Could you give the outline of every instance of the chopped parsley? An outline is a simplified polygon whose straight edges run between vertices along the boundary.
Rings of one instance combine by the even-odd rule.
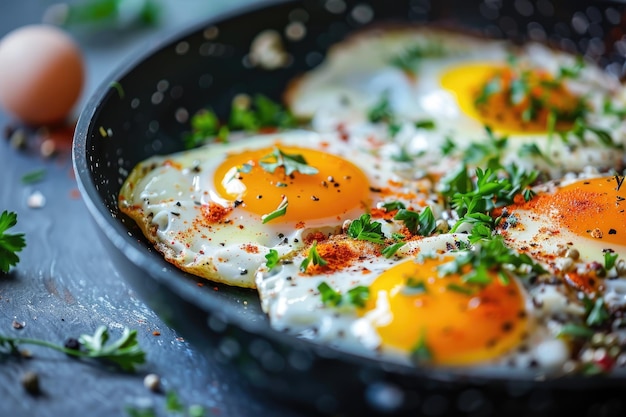
[[[381,252],[385,258],[391,258],[400,248],[406,244],[406,242],[397,242],[385,247]]]
[[[368,241],[375,243],[382,244],[385,242],[385,237],[382,231],[382,224],[376,221],[371,221],[371,216],[368,214],[362,214],[358,219],[352,220],[347,231],[347,233],[352,239]]]
[[[516,195],[521,193],[527,202],[534,195],[530,187],[539,175],[538,171],[527,172],[519,168],[514,163],[509,166],[483,169],[475,168],[475,181],[471,177],[466,165],[449,177],[444,179],[443,194],[448,200],[452,208],[457,212],[459,219],[452,229],[454,233],[463,223],[482,223],[487,225],[491,228],[495,227],[496,221],[487,215],[494,209],[512,204]]]
[[[426,336],[426,331],[427,330],[423,329],[421,336],[417,343],[413,348],[410,353],[410,359],[414,364],[418,365],[430,362],[434,358],[431,350],[427,343]]]
[[[300,271],[305,272],[308,268],[310,264],[315,265],[323,266],[327,265],[327,261],[322,258],[319,254],[317,250],[317,241],[315,240],[312,244],[309,250],[307,258],[302,261],[300,265]]]
[[[264,224],[279,217],[283,216],[286,214],[288,206],[288,201],[287,197],[283,197],[283,198],[277,209],[271,212],[272,213],[265,214],[261,216],[262,222]]]
[[[8,273],[11,267],[17,265],[19,258],[16,252],[20,252],[26,245],[25,239],[23,233],[17,234],[10,234],[6,232],[17,224],[17,214],[14,212],[4,211],[0,214],[0,272],[4,273]]]
[[[406,207],[402,202],[398,201],[391,201],[393,202],[388,202],[383,204],[382,207],[383,208],[388,212],[395,211],[397,210],[406,208]]]
[[[603,298],[599,297],[594,301],[587,299],[583,300],[586,305],[586,320],[585,322],[589,327],[600,326],[606,323],[606,321],[610,318],[610,314],[607,309],[605,304]]]
[[[265,255],[266,263],[268,270],[272,269],[278,265],[280,259],[278,253],[279,252],[274,249],[270,249],[268,253]]]
[[[287,128],[296,126],[296,121],[294,117],[287,109],[262,94],[255,95],[250,103],[246,100],[242,105],[240,101],[233,100],[229,122],[230,129],[241,129],[254,132],[266,127]]]
[[[420,280],[414,277],[408,277],[404,285],[401,290],[402,294],[407,295],[417,295],[422,294],[427,292],[426,284],[424,280]]]
[[[46,169],[38,169],[25,174],[21,177],[21,179],[22,183],[26,184],[30,184],[35,183],[41,181],[45,178],[46,173]]]
[[[251,101],[233,99],[230,114],[227,122],[222,122],[212,109],[202,109],[192,116],[190,121],[191,131],[183,136],[185,148],[190,149],[197,147],[205,143],[210,139],[214,139],[219,142],[227,143],[231,130],[243,130],[251,132],[256,132],[266,128],[286,128],[296,126],[296,121],[293,115],[282,106],[263,95],[258,94]]]
[[[319,172],[317,168],[308,165],[304,157],[299,154],[289,154],[284,152],[277,147],[274,147],[272,152],[262,157],[259,163],[262,168],[267,172],[274,173],[277,168],[281,167],[285,170],[285,175],[289,176],[295,172],[307,175],[314,175]]]
[[[436,223],[435,218],[430,207],[426,206],[420,213],[406,209],[400,209],[395,216],[394,219],[403,221],[408,230],[414,235],[429,236],[436,230]]]
[[[453,274],[461,274],[464,282],[474,284],[486,285],[492,281],[491,273],[495,272],[502,283],[507,284],[509,280],[509,271],[516,272],[524,275],[531,271],[535,273],[545,273],[544,269],[527,255],[513,250],[506,246],[504,239],[500,236],[495,236],[489,239],[482,240],[475,245],[473,249],[461,251],[453,260],[439,266],[438,271],[443,276]]]
[[[608,251],[604,253],[604,267],[607,271],[611,269],[615,266],[617,259],[619,255],[617,253],[613,253],[613,252]]]
[[[191,149],[199,146],[205,143],[208,139],[213,138],[219,142],[224,143],[228,141],[229,130],[228,127],[221,124],[215,112],[209,109],[203,109],[191,117],[191,132],[183,136],[184,145],[186,149]]]
[[[447,53],[440,43],[431,41],[413,45],[391,59],[390,64],[404,71],[411,72],[416,72],[422,59],[427,58],[436,58],[444,56]]]
[[[345,293],[345,296],[333,288],[325,282],[321,282],[317,287],[320,292],[322,302],[325,306],[334,307],[343,306],[347,305],[352,307],[363,308],[369,298],[369,288],[365,286],[357,286],[352,288]]]

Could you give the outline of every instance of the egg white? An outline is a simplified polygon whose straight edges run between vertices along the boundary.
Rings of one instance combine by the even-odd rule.
[[[222,206],[233,205],[217,195],[213,184],[215,171],[228,153],[269,147],[278,142],[284,145],[307,147],[340,156],[358,166],[366,174],[371,190],[371,202],[373,206],[386,200],[401,201],[409,207],[417,203],[428,202],[438,216],[443,209],[436,199],[430,198],[429,183],[423,184],[423,180],[400,176],[392,166],[371,150],[361,149],[343,141],[335,134],[321,135],[312,131],[296,130],[288,132],[254,136],[224,144],[212,144],[199,148],[170,155],[151,157],[137,165],[124,184],[120,193],[120,209],[137,221],[146,236],[167,259],[182,269],[203,277],[237,286],[254,287],[254,271],[263,263],[270,249],[276,250],[281,257],[301,247],[306,236],[315,232],[330,234],[339,232],[344,221],[357,218],[369,207],[355,207],[340,216],[317,219],[305,219],[305,227],[296,227],[295,222],[276,220],[263,224],[258,215],[235,208],[223,222],[206,225],[199,221],[202,217],[201,206],[214,202]],[[376,191],[391,188],[398,193],[412,193],[408,195],[381,194]],[[385,225],[388,234],[393,228]]]
[[[361,241],[351,241],[352,246],[361,253],[358,260],[342,269],[315,274],[300,272],[300,264],[307,256],[307,250],[303,250],[271,269],[264,265],[256,273],[256,282],[263,311],[268,315],[271,326],[276,330],[357,355],[413,366],[413,362],[407,353],[384,344],[376,328],[386,320],[392,319],[386,306],[379,301],[376,307],[362,315],[357,314],[356,309],[349,306],[324,306],[318,287],[323,282],[343,295],[356,286],[369,286],[385,271],[401,262],[410,261],[420,256],[456,255],[458,247],[468,242],[465,234],[441,234],[409,242],[391,258],[386,258],[376,253],[374,244]],[[525,308],[528,314],[529,332],[522,343],[493,361],[480,363],[480,371],[505,374],[514,368],[521,376],[525,372],[558,373],[571,354],[570,346],[563,340],[556,337],[563,324],[556,319],[562,319],[565,314],[578,319],[585,311],[571,303],[571,295],[564,289],[555,289],[554,285],[538,282],[531,288],[523,289]],[[465,367],[465,372],[471,372],[471,367]]]
[[[363,138],[377,137],[388,142],[386,152],[391,156],[403,151],[414,157],[414,167],[428,173],[441,174],[452,164],[460,164],[471,147],[489,142],[483,122],[466,114],[459,105],[455,93],[442,87],[442,76],[451,69],[473,63],[491,63],[504,66],[511,56],[515,56],[516,64],[544,70],[556,77],[561,68],[575,66],[576,60],[573,55],[560,52],[537,43],[529,43],[521,47],[499,40],[488,39],[428,28],[363,32],[334,47],[321,65],[293,82],[286,94],[287,103],[296,115],[311,119],[312,126],[319,131],[334,130],[339,126],[351,135]],[[579,171],[588,166],[604,169],[620,169],[626,165],[624,154],[601,143],[592,132],[586,131],[582,141],[570,132],[563,140],[559,135],[546,132],[495,134],[508,137],[507,146],[501,150],[501,164],[508,165],[514,163],[527,170],[537,169],[555,179],[571,171]],[[604,112],[605,101],[619,109],[626,108],[624,87],[618,80],[591,63],[585,63],[577,77],[563,81],[571,91],[583,97],[590,107],[586,122],[595,128],[609,131],[616,146],[626,146],[626,122],[618,116]],[[419,60],[413,75],[392,64],[393,59],[414,46],[434,43],[441,45],[442,56],[426,56]],[[401,129],[392,140],[388,130],[369,122],[368,113],[385,95]],[[415,121],[428,120],[435,122],[432,129],[415,128]],[[522,151],[532,144],[543,154],[539,156]],[[457,147],[454,153],[443,153],[442,148],[451,142]],[[470,161],[470,165],[479,165],[487,160]]]

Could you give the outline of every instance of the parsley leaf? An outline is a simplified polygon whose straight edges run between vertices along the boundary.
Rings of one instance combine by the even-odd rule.
[[[338,306],[342,300],[342,297],[340,293],[332,288],[325,282],[321,282],[317,288],[320,292],[322,303],[326,306],[332,306],[330,307]]]
[[[132,372],[137,364],[141,364],[145,362],[145,352],[141,350],[137,340],[137,331],[125,328],[121,337],[111,343],[107,343],[109,339],[109,334],[106,326],[99,326],[93,335],[81,335],[79,340],[85,349],[87,357],[101,359],[117,364],[123,370]]]
[[[21,179],[22,183],[26,184],[30,184],[38,182],[44,179],[46,173],[45,169],[37,169],[39,170],[32,171],[23,175]]]
[[[617,253],[613,253],[608,251],[604,253],[604,266],[607,271],[611,269],[615,266],[617,259],[619,255]]]
[[[376,221],[371,221],[371,216],[368,214],[362,214],[359,219],[352,220],[347,231],[347,234],[354,239],[368,241],[380,244],[384,243],[384,235],[382,231],[382,225]]]
[[[426,336],[426,331],[427,330],[423,329],[420,339],[410,352],[410,358],[413,363],[417,365],[426,363],[431,361],[433,357],[432,351],[431,350],[427,343]]]
[[[595,302],[589,302],[590,306],[588,309],[586,320],[586,324],[591,327],[602,325],[611,317],[605,305],[603,298],[600,297],[595,300]]]
[[[406,208],[404,204],[402,202],[398,201],[391,201],[393,202],[388,202],[383,204],[382,207],[383,208],[388,212],[395,211],[397,210]]]
[[[70,349],[43,340],[26,338],[16,338],[6,337],[0,334],[0,347],[8,348],[11,353],[17,352],[17,346],[21,344],[28,344],[42,346],[77,357],[100,360],[115,364],[125,371],[134,371],[136,366],[145,362],[145,353],[140,347],[137,340],[137,331],[124,328],[123,332],[119,339],[109,343],[109,335],[107,326],[99,326],[93,335],[81,335],[79,338],[81,348],[77,349]]]
[[[26,245],[24,234],[12,234],[6,233],[8,229],[14,227],[17,223],[17,215],[18,214],[4,210],[0,216],[0,272],[7,273],[9,272],[11,266],[16,266],[20,259],[16,253],[21,251]]]
[[[406,242],[397,242],[395,243],[390,245],[384,248],[381,252],[385,257],[386,258],[391,258],[400,248],[406,244]]]
[[[316,265],[323,266],[327,265],[327,261],[324,260],[319,254],[317,250],[317,241],[315,240],[312,244],[309,250],[307,258],[302,261],[300,265],[300,271],[305,272],[310,264]]]
[[[268,253],[265,256],[267,269],[270,270],[277,266],[279,262],[279,257],[278,253],[279,252],[274,249],[270,249]]]
[[[544,273],[545,271],[541,266],[533,261],[528,255],[519,253],[507,247],[502,236],[498,235],[486,240],[481,241],[475,245],[474,249],[462,251],[451,261],[443,264],[438,267],[439,273],[443,276],[455,273],[462,273],[466,266],[470,266],[469,272],[463,274],[463,281],[469,283],[480,284],[484,285],[489,284],[492,280],[490,272],[495,272],[505,284],[508,280],[508,271],[511,270],[520,273],[525,273],[529,270],[536,273]]]
[[[308,165],[304,157],[299,154],[289,154],[284,152],[277,147],[274,147],[272,153],[263,156],[259,162],[260,166],[267,172],[274,173],[277,168],[282,167],[284,170],[286,175],[288,176],[297,171],[298,172],[305,175],[314,175],[319,172],[317,168]]]
[[[288,201],[287,197],[283,197],[283,198],[277,209],[271,212],[272,213],[265,214],[261,216],[262,222],[264,224],[268,222],[277,218],[285,215],[288,207]]]
[[[408,277],[404,285],[401,290],[402,294],[407,295],[415,295],[422,294],[427,292],[426,284],[424,280],[419,280],[414,277]]]
[[[365,286],[357,286],[352,288],[346,293],[346,297],[345,299],[347,303],[356,307],[363,308],[369,298],[370,293],[369,291],[369,287]]]
[[[350,289],[343,295],[325,282],[321,282],[317,287],[320,292],[322,302],[325,306],[336,307],[346,305],[354,307],[363,308],[369,298],[369,288],[366,286],[357,286]]]
[[[215,138],[217,141],[225,143],[228,141],[229,130],[227,126],[222,126],[215,112],[209,109],[201,110],[191,117],[191,132],[183,136],[184,145],[186,149],[191,149],[199,146],[205,143],[210,138]]]
[[[413,235],[419,234],[421,236],[429,236],[436,230],[436,221],[434,216],[430,207],[426,206],[420,213],[405,209],[400,209],[395,216],[394,219],[403,221],[405,225]]]
[[[422,44],[416,44],[406,49],[401,53],[393,57],[390,62],[390,64],[408,72],[415,72],[418,67],[421,60],[425,58],[435,58],[444,56],[446,52],[440,42],[425,42]]]

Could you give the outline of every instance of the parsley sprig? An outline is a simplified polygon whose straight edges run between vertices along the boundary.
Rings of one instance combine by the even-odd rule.
[[[485,285],[492,282],[491,273],[495,272],[502,283],[509,283],[509,273],[513,272],[523,275],[534,273],[540,274],[545,272],[544,268],[527,255],[516,251],[508,247],[501,236],[495,236],[489,239],[484,239],[476,243],[472,249],[460,251],[452,261],[439,265],[438,270],[441,275],[461,274],[464,282],[471,284],[478,284]]]
[[[420,62],[425,58],[436,58],[444,56],[446,52],[441,43],[433,41],[413,45],[407,48],[399,54],[393,57],[390,62],[394,66],[408,72],[415,72],[419,67]]]
[[[285,175],[289,176],[295,172],[307,175],[314,175],[318,173],[318,169],[307,164],[306,160],[301,154],[289,154],[281,150],[277,147],[274,147],[272,152],[262,157],[259,162],[260,166],[266,171],[273,174],[277,168],[281,167],[285,170]]]
[[[368,286],[357,286],[350,289],[344,294],[342,294],[338,291],[334,289],[327,283],[323,280],[317,287],[320,292],[322,302],[325,306],[334,307],[346,306],[353,307],[364,308],[370,294]]]
[[[270,221],[283,216],[286,214],[288,206],[288,197],[284,196],[277,208],[273,211],[269,213],[265,214],[261,216],[262,222],[264,224]]]
[[[306,272],[310,264],[315,265],[323,266],[327,265],[327,261],[323,259],[320,255],[317,250],[317,241],[315,240],[312,244],[308,252],[307,258],[302,261],[300,265],[300,272]]]
[[[490,214],[494,209],[512,204],[516,195],[521,194],[527,202],[534,196],[530,187],[535,181],[539,174],[538,170],[527,172],[513,164],[509,166],[484,169],[476,168],[474,180],[466,165],[455,173],[444,180],[443,194],[447,199],[452,208],[457,212],[459,219],[450,231],[455,232],[464,223],[482,224],[492,229],[496,224],[497,220],[492,218]]]
[[[408,230],[414,235],[429,236],[436,230],[436,221],[434,216],[430,207],[426,206],[421,212],[417,212],[403,208],[398,210],[398,211],[393,219],[403,221]]]
[[[287,109],[263,95],[257,93],[252,100],[233,100],[230,113],[226,122],[222,121],[212,109],[202,109],[190,118],[191,132],[183,136],[185,147],[189,149],[202,145],[209,139],[214,139],[219,142],[227,142],[231,131],[236,130],[243,130],[249,132],[257,132],[269,128],[287,128],[296,126],[296,121],[294,117]]]
[[[137,331],[125,328],[120,338],[109,343],[109,334],[107,326],[99,326],[93,335],[84,334],[79,337],[80,349],[70,349],[44,340],[27,338],[16,338],[5,336],[0,334],[0,350],[6,353],[18,353],[19,345],[29,344],[46,347],[76,357],[92,359],[114,364],[124,371],[134,371],[136,366],[145,363],[145,353],[140,347],[137,340]]]
[[[371,220],[371,216],[368,214],[362,214],[358,219],[354,219],[350,224],[347,231],[347,234],[354,239],[368,241],[375,243],[381,244],[385,243],[385,237],[382,231],[382,227],[381,223]]]
[[[8,273],[11,267],[17,265],[19,258],[16,252],[20,252],[26,245],[24,234],[11,234],[6,232],[17,224],[17,214],[14,212],[4,211],[0,214],[0,272],[4,273]]]

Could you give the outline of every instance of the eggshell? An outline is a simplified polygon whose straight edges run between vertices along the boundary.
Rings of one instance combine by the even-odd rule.
[[[82,90],[84,78],[84,67],[82,54],[78,46],[70,36],[62,30],[54,26],[37,24],[24,26],[9,33],[0,41],[0,106],[24,122],[33,125],[40,125],[58,122],[67,117],[79,97]]]

